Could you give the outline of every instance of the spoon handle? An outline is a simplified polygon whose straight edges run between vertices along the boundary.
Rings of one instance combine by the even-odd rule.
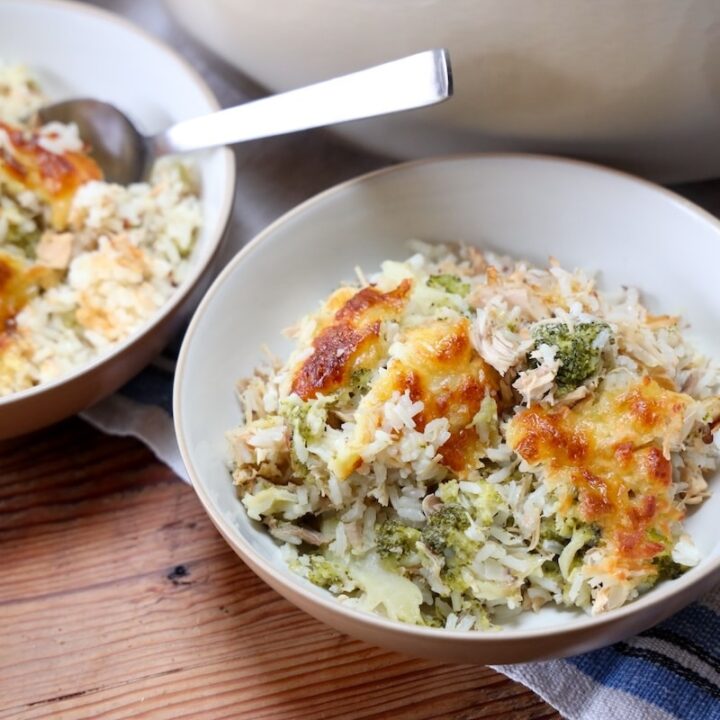
[[[150,139],[154,155],[184,152],[267,137],[430,105],[443,101],[452,95],[452,79],[448,52],[443,49],[434,49],[309,86],[258,100],[208,115],[180,122]]]

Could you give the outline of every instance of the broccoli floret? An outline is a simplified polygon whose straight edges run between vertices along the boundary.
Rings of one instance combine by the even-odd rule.
[[[650,528],[646,533],[648,539],[655,543],[661,543],[667,547],[669,542],[667,537],[654,528]]]
[[[548,560],[543,562],[541,567],[542,571],[543,577],[551,578],[560,581],[562,578],[559,566],[557,560]]]
[[[463,575],[462,560],[457,563],[453,562],[445,567],[441,573],[441,578],[444,584],[448,587],[451,592],[463,593],[468,590],[468,583],[464,574]]]
[[[499,440],[497,402],[489,395],[485,395],[478,411],[473,418],[472,423],[479,439],[485,446],[495,446]]]
[[[352,392],[360,395],[364,395],[368,392],[373,373],[371,369],[367,368],[363,368],[352,371],[350,381]]]
[[[470,519],[467,511],[460,505],[456,503],[450,503],[442,506],[430,516],[422,531],[422,541],[433,553],[440,554],[447,550],[452,550],[457,553],[463,551],[469,541],[463,532],[470,526]]]
[[[433,608],[432,612],[422,612],[422,624],[424,627],[439,628],[445,628],[445,618],[438,614]]]
[[[679,577],[686,572],[689,568],[674,561],[669,553],[655,557],[652,562],[655,567],[657,575],[656,579],[657,581],[674,579]]]
[[[584,527],[589,535],[589,539],[586,541],[585,548],[588,549],[595,547],[600,544],[603,537],[602,528],[596,523],[590,523]]]
[[[575,325],[572,331],[566,323],[545,324],[536,326],[533,331],[534,349],[544,344],[556,349],[556,358],[561,364],[556,376],[556,384],[560,393],[567,393],[577,388],[601,369],[602,363],[602,347],[596,346],[596,341],[602,332],[611,330],[605,322],[588,322]],[[539,363],[532,355],[532,350],[527,359],[531,368],[537,367]]]
[[[347,574],[343,568],[337,563],[330,560],[320,555],[308,555],[308,565],[307,578],[314,584],[326,589],[341,588],[346,585],[348,579]]]
[[[475,629],[480,630],[489,630],[493,629],[493,625],[491,621],[487,610],[483,602],[475,597],[464,598],[462,603],[461,612],[466,613],[472,613],[475,617]]]
[[[378,554],[382,559],[395,561],[400,564],[415,552],[416,544],[421,538],[420,531],[394,520],[389,520],[377,526],[376,531],[376,547]]]
[[[601,529],[598,525],[594,524],[584,525],[580,530],[584,537],[585,541],[581,548],[578,549],[573,559],[572,568],[580,567],[583,563],[586,553],[593,548],[599,545],[602,539],[602,533]]]
[[[575,527],[575,522],[571,519],[556,513],[555,517],[543,518],[540,525],[540,538],[543,540],[549,540],[564,545],[573,534]]]
[[[5,235],[4,242],[14,245],[21,250],[28,259],[35,259],[35,250],[41,234],[39,230],[35,229],[28,232],[13,224],[9,224]]]
[[[445,503],[453,503],[457,501],[459,497],[459,484],[457,480],[451,479],[440,484],[437,489],[435,494]]]
[[[430,276],[427,282],[428,287],[444,290],[445,292],[458,295],[464,297],[468,295],[470,291],[470,284],[462,281],[459,276],[450,274],[439,274]]]
[[[333,402],[335,395],[330,395],[307,402],[302,401],[294,394],[280,402],[279,413],[293,429],[294,436],[300,438],[307,444],[318,437],[324,431],[327,420],[327,407]]]
[[[447,503],[432,513],[422,531],[422,541],[429,551],[442,558],[441,580],[451,592],[463,593],[469,589],[468,576],[464,569],[476,554],[479,548],[478,543],[472,540],[465,534],[465,530],[471,525],[470,513],[458,503]]]
[[[286,419],[292,424],[303,439],[307,442],[312,439],[313,433],[308,422],[308,415],[310,407],[308,403],[286,403],[281,406],[281,412]]]

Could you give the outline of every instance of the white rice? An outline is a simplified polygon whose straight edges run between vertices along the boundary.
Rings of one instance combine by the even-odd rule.
[[[238,385],[244,422],[228,434],[233,459],[231,470],[241,500],[250,515],[276,532],[313,533],[282,550],[289,567],[350,605],[405,622],[457,630],[485,630],[549,603],[597,614],[617,607],[699,562],[699,553],[681,526],[683,509],[708,497],[706,475],[714,471],[719,457],[720,375],[717,365],[697,354],[681,335],[679,319],[650,315],[633,288],[612,295],[600,293],[589,273],[562,269],[553,261],[548,270],[470,249],[423,245],[404,263],[388,262],[366,280],[378,291],[389,294],[408,280],[412,288],[401,311],[380,321],[379,342],[385,349],[366,372],[367,387],[359,389],[350,380],[303,400],[294,383],[320,347],[314,344],[325,328],[340,324],[337,296],[347,303],[361,289],[343,290],[292,329],[297,348],[286,362],[274,361]],[[427,416],[452,374],[439,377],[436,391],[412,397],[410,390],[379,394],[399,362],[410,368],[424,348],[411,341],[418,329],[469,326],[472,359],[458,369],[497,379],[469,424],[458,428],[453,404],[444,416]],[[536,417],[559,424],[576,418],[575,435],[560,435],[549,461],[534,454],[520,442]],[[483,450],[460,469],[452,469],[446,445],[462,431],[473,431]],[[629,490],[612,479],[624,456],[633,464],[620,473]],[[640,408],[612,412],[637,396]],[[578,436],[596,444],[572,452]],[[445,536],[438,530],[449,517],[455,523]],[[641,413],[637,424],[622,425],[632,412]]]

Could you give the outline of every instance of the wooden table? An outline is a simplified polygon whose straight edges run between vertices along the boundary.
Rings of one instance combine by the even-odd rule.
[[[299,611],[259,580],[228,547],[210,523],[193,492],[136,440],[105,436],[76,418],[25,438],[0,443],[0,559],[3,571],[0,587],[0,718],[201,718],[298,719],[424,718],[539,720],[561,717],[530,690],[485,667],[443,665],[409,658],[346,637]]]

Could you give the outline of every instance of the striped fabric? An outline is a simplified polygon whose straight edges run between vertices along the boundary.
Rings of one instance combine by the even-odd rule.
[[[720,720],[720,590],[716,590],[698,603],[694,603],[663,623],[631,639],[606,648],[567,659],[495,668],[533,689],[568,718],[580,720],[662,719],[677,718],[684,720]]]
[[[563,660],[500,666],[496,669],[531,688],[571,720],[720,720],[720,588],[715,592],[683,610],[667,621],[631,639],[603,649]],[[101,429],[114,434],[128,434],[140,438],[183,479],[188,480],[175,440],[170,416],[173,375],[177,344],[117,394],[84,413],[84,418]]]

